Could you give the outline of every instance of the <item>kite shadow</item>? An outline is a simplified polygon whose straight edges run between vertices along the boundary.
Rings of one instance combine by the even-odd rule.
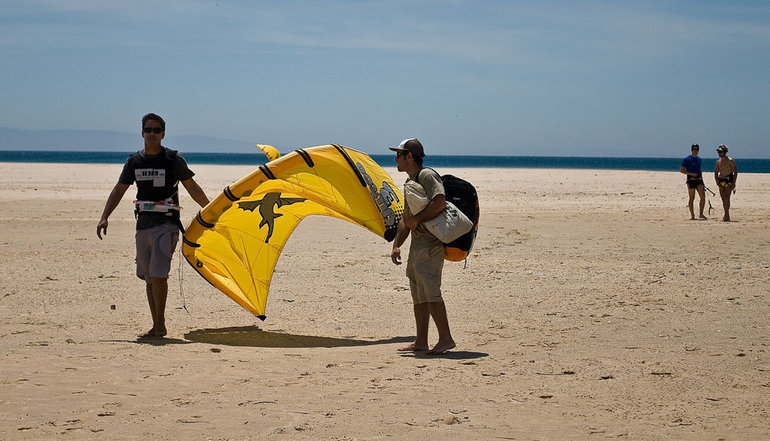
[[[194,330],[184,334],[184,338],[194,342],[223,345],[274,348],[305,348],[322,347],[326,348],[339,347],[364,346],[408,342],[412,341],[414,337],[396,337],[379,340],[363,340],[348,338],[340,338],[299,335],[265,331],[256,326],[246,326],[242,327],[234,327]]]

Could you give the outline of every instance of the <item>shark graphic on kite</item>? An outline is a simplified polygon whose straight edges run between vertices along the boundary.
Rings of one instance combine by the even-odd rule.
[[[259,224],[259,229],[266,225],[268,226],[268,232],[264,243],[268,243],[273,233],[276,218],[283,216],[281,213],[276,213],[274,209],[280,207],[297,203],[304,202],[306,198],[280,198],[281,193],[267,193],[262,199],[255,201],[238,202],[239,208],[253,212],[259,206],[258,212],[262,218]]]

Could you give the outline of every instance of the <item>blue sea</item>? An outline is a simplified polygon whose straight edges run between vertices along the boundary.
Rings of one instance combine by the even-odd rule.
[[[593,169],[664,171],[674,171],[678,172],[684,155],[680,158],[642,158],[596,157],[528,156],[479,156],[457,155],[432,155],[425,158],[425,165],[437,168],[468,168],[472,167]],[[43,151],[0,151],[0,162],[71,163],[90,163],[123,164],[130,152]],[[265,163],[266,159],[261,153],[208,153],[182,152],[189,164],[238,165],[250,165],[257,166]],[[770,159],[755,159],[735,158],[741,173],[770,173]],[[376,162],[385,167],[395,167],[393,155],[370,155]],[[703,158],[702,165],[704,171],[710,171],[714,169],[716,158]]]

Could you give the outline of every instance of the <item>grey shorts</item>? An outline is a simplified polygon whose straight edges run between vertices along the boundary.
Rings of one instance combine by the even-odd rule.
[[[139,278],[149,282],[149,278],[167,279],[170,271],[171,262],[179,237],[179,231],[178,226],[168,223],[148,229],[140,230],[136,230],[136,274]]]
[[[410,290],[415,305],[430,302],[443,302],[441,291],[441,283],[445,252],[443,244],[431,246],[415,246],[414,241],[410,248],[406,271],[410,284]]]

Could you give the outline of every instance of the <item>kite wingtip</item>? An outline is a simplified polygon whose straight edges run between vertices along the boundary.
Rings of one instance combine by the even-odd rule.
[[[258,318],[262,321],[264,321],[266,319],[266,315],[258,315],[257,318]]]
[[[255,144],[255,147],[259,148],[266,156],[270,162],[271,161],[277,159],[282,155],[279,150],[273,146],[265,144]]]

